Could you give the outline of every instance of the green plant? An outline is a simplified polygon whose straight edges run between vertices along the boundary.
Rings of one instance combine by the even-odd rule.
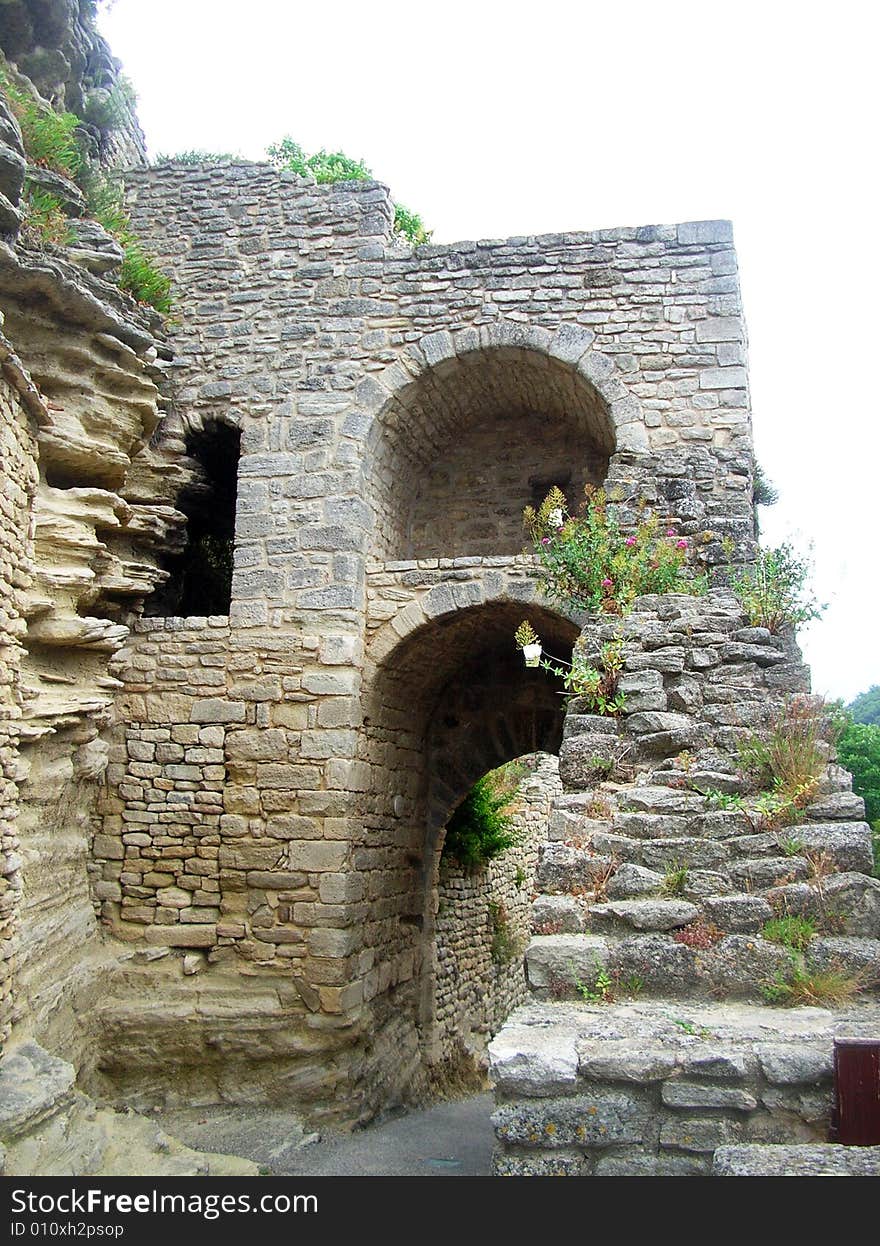
[[[691,575],[687,569],[688,541],[670,528],[661,534],[661,519],[640,502],[642,518],[633,532],[624,532],[611,509],[605,491],[588,484],[578,515],[570,515],[564,493],[554,486],[537,510],[528,506],[524,512],[524,523],[540,565],[543,591],[550,599],[570,608],[618,614],[626,614],[639,594],[677,592],[696,593],[706,591],[706,577]]]
[[[864,989],[864,980],[850,973],[838,962],[833,962],[823,969],[809,964],[801,953],[792,950],[788,971],[778,970],[772,979],[765,980],[759,984],[760,992],[767,1002],[786,1006],[805,1005],[829,1007],[840,1006],[848,1002]]]
[[[663,892],[668,895],[682,895],[687,885],[690,870],[686,864],[671,862],[667,866],[663,877],[662,888]]]
[[[363,160],[355,160],[341,152],[328,152],[324,149],[307,156],[302,147],[289,136],[285,136],[280,143],[271,145],[266,149],[268,158],[277,166],[288,169],[302,176],[313,176],[318,184],[323,184],[354,180],[370,180],[374,175]],[[416,245],[430,241],[431,233],[425,229],[421,216],[396,203],[392,231]]]
[[[618,683],[623,664],[623,639],[616,639],[603,644],[595,665],[576,649],[570,662],[560,666],[561,659],[546,659],[541,662],[542,668],[562,679],[566,693],[583,699],[587,704],[587,711],[602,716],[617,716],[623,711],[626,702],[624,694],[618,691]],[[614,766],[610,762],[608,772]]]
[[[857,723],[880,725],[880,685],[874,684],[866,691],[856,696],[847,708],[852,720]]]
[[[517,841],[512,818],[507,811],[513,795],[496,770],[480,778],[457,808],[448,822],[442,855],[455,860],[464,869],[473,872],[485,867],[488,862],[514,845]]]
[[[698,1037],[705,1040],[715,1037],[713,1032],[704,1027],[698,1027],[691,1021],[684,1019],[673,1019],[673,1024],[679,1028],[687,1035],[691,1037]]]
[[[58,199],[50,193],[38,190],[34,185],[26,184],[22,205],[24,209],[23,228],[25,235],[30,242],[38,246],[67,246],[72,238],[69,221]]]
[[[815,698],[796,696],[789,699],[763,735],[753,733],[738,746],[740,769],[764,790],[755,807],[768,827],[788,825],[801,819],[803,811],[814,796],[825,770],[828,754],[839,733],[841,724],[836,709]]]
[[[24,148],[30,163],[41,166],[69,178],[75,178],[82,165],[82,153],[78,139],[80,119],[71,112],[57,112],[14,83],[6,69],[0,65],[0,87],[7,97],[12,111],[20,125]]]
[[[414,245],[421,245],[429,242],[431,238],[431,231],[426,230],[422,217],[399,204],[395,204],[395,212],[393,226],[395,234],[405,238]]]
[[[714,810],[742,810],[744,806],[743,798],[738,794],[725,793],[718,789],[710,788],[701,793],[706,797],[707,807]]]
[[[826,607],[819,603],[807,585],[811,569],[808,560],[798,557],[790,544],[784,543],[776,548],[759,550],[754,564],[742,570],[729,570],[729,582],[751,625],[764,627],[775,634],[788,627],[795,628],[820,616]]]
[[[109,89],[100,88],[92,89],[85,94],[81,111],[82,120],[101,132],[108,133],[122,128],[130,117],[137,100],[136,92],[130,80],[122,74]]]
[[[147,304],[166,316],[171,310],[172,302],[170,294],[171,284],[170,278],[158,268],[155,263],[138,242],[131,242],[125,245],[125,254],[120,268],[119,283],[121,289],[128,292],[139,302]]]
[[[816,931],[815,923],[805,916],[797,915],[788,915],[767,921],[761,931],[763,939],[777,943],[796,951],[804,952]]]
[[[634,997],[638,997],[644,989],[645,983],[644,979],[637,973],[634,972],[617,978],[617,984],[620,990],[629,995]]]
[[[527,874],[524,868],[520,865],[518,865],[515,870],[514,881],[518,887],[523,887],[527,881]]]
[[[850,721],[844,728],[839,738],[837,747],[839,762],[853,775],[853,790],[864,798],[866,820],[872,824],[880,820],[880,725],[862,723]]]
[[[786,857],[796,856],[802,854],[804,850],[804,846],[802,842],[795,837],[787,837],[778,841],[780,849]]]
[[[610,974],[595,956],[595,974],[592,984],[587,984],[580,980],[576,973],[572,974],[576,991],[586,1003],[608,1003],[613,1002],[613,994],[614,982]]]
[[[761,465],[756,461],[754,465],[753,484],[753,501],[756,506],[771,506],[776,504],[779,499],[778,490],[768,478]]]
[[[120,268],[119,286],[139,302],[149,305],[166,316],[172,307],[170,278],[158,268],[155,262],[145,251],[133,231],[129,214],[125,207],[123,183],[89,164],[85,164],[80,177],[89,214],[103,226],[122,246],[124,255]],[[217,550],[205,550],[205,557],[210,561],[221,557]]]
[[[235,153],[223,152],[213,152],[201,149],[190,149],[171,154],[165,153],[157,155],[153,163],[157,165],[167,163],[190,165],[213,164],[229,164],[243,158]]]

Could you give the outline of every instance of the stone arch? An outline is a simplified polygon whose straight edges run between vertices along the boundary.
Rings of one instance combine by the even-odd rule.
[[[625,390],[611,357],[592,350],[593,332],[576,325],[564,325],[555,331],[503,321],[476,329],[431,333],[409,347],[397,362],[359,386],[356,397],[369,422],[365,492],[374,516],[373,552],[382,560],[515,554],[522,547],[521,514],[524,505],[540,500],[552,484],[559,484],[576,506],[585,484],[604,481],[614,454],[644,448],[646,435],[638,402]]]
[[[362,696],[364,719],[361,756],[371,774],[361,801],[364,849],[356,857],[365,898],[370,904],[364,935],[366,947],[393,989],[403,966],[406,980],[393,1006],[408,1013],[423,1032],[429,1022],[432,999],[431,962],[439,857],[447,818],[479,777],[505,762],[534,751],[559,752],[564,704],[559,681],[542,669],[527,669],[513,642],[513,632],[524,616],[530,620],[553,654],[567,659],[579,631],[572,621],[544,607],[503,598],[462,608],[413,626],[380,661],[368,664]]]

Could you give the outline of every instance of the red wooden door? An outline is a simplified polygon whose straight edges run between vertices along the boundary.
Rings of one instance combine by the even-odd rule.
[[[845,1039],[834,1042],[834,1104],[831,1139],[844,1145],[873,1146],[880,1145],[880,1041],[856,1039]]]

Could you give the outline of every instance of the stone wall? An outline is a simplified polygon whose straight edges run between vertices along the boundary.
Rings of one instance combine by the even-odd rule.
[[[20,775],[18,750],[21,709],[20,674],[24,625],[21,618],[19,594],[30,582],[33,554],[28,514],[36,483],[34,434],[31,422],[21,403],[18,388],[9,380],[6,366],[0,374],[0,458],[2,462],[3,488],[0,497],[0,657],[0,846],[2,853],[0,874],[0,1045],[8,1038],[13,1014],[13,962],[21,888],[21,863],[18,819],[19,803],[18,782]],[[10,350],[5,339],[0,336],[0,353]]]
[[[527,993],[523,956],[530,932],[532,895],[540,845],[546,837],[551,798],[561,790],[556,757],[541,755],[523,760],[537,767],[521,781],[511,812],[516,843],[479,872],[469,873],[448,858],[441,861],[439,869],[438,904],[434,953],[435,965],[433,1059],[451,1060],[463,1052],[479,1064],[484,1064],[487,1044],[514,1007],[524,1002]]]

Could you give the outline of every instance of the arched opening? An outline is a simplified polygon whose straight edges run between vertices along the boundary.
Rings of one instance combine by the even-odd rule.
[[[447,824],[438,877],[438,897],[432,954],[433,1000],[431,1009],[433,1054],[438,1063],[461,1078],[485,1068],[488,1044],[512,1010],[528,998],[524,959],[531,933],[532,903],[541,846],[547,840],[552,799],[561,792],[558,757],[540,752],[518,758],[481,778]],[[491,855],[478,865],[477,844],[488,847]],[[488,826],[489,834],[478,837],[477,830]]]
[[[559,752],[565,707],[559,680],[545,670],[526,668],[512,638],[517,625],[527,616],[553,654],[568,659],[579,631],[573,623],[548,609],[515,601],[502,600],[456,611],[422,627],[403,639],[366,681],[361,759],[369,764],[370,780],[362,802],[363,852],[355,859],[361,870],[366,911],[365,946],[373,959],[379,991],[388,988],[388,1004],[398,1018],[404,1013],[421,1032],[423,1049],[430,1058],[435,992],[433,950],[440,854],[448,818],[476,781],[487,772],[525,754]]]
[[[573,508],[579,503],[585,484],[603,482],[616,444],[606,402],[585,376],[568,363],[536,350],[499,346],[463,353],[430,368],[396,392],[380,413],[376,425],[371,491],[375,520],[375,554],[384,560],[444,557],[516,555],[523,548],[522,513],[524,506],[541,501],[553,484],[562,488]]]
[[[240,429],[219,421],[209,421],[201,428],[188,432],[185,444],[191,477],[177,497],[177,508],[186,515],[186,543],[182,551],[165,559],[162,568],[169,573],[167,581],[145,602],[144,614],[154,616],[193,616],[228,615],[230,611],[238,467],[241,437]]]

